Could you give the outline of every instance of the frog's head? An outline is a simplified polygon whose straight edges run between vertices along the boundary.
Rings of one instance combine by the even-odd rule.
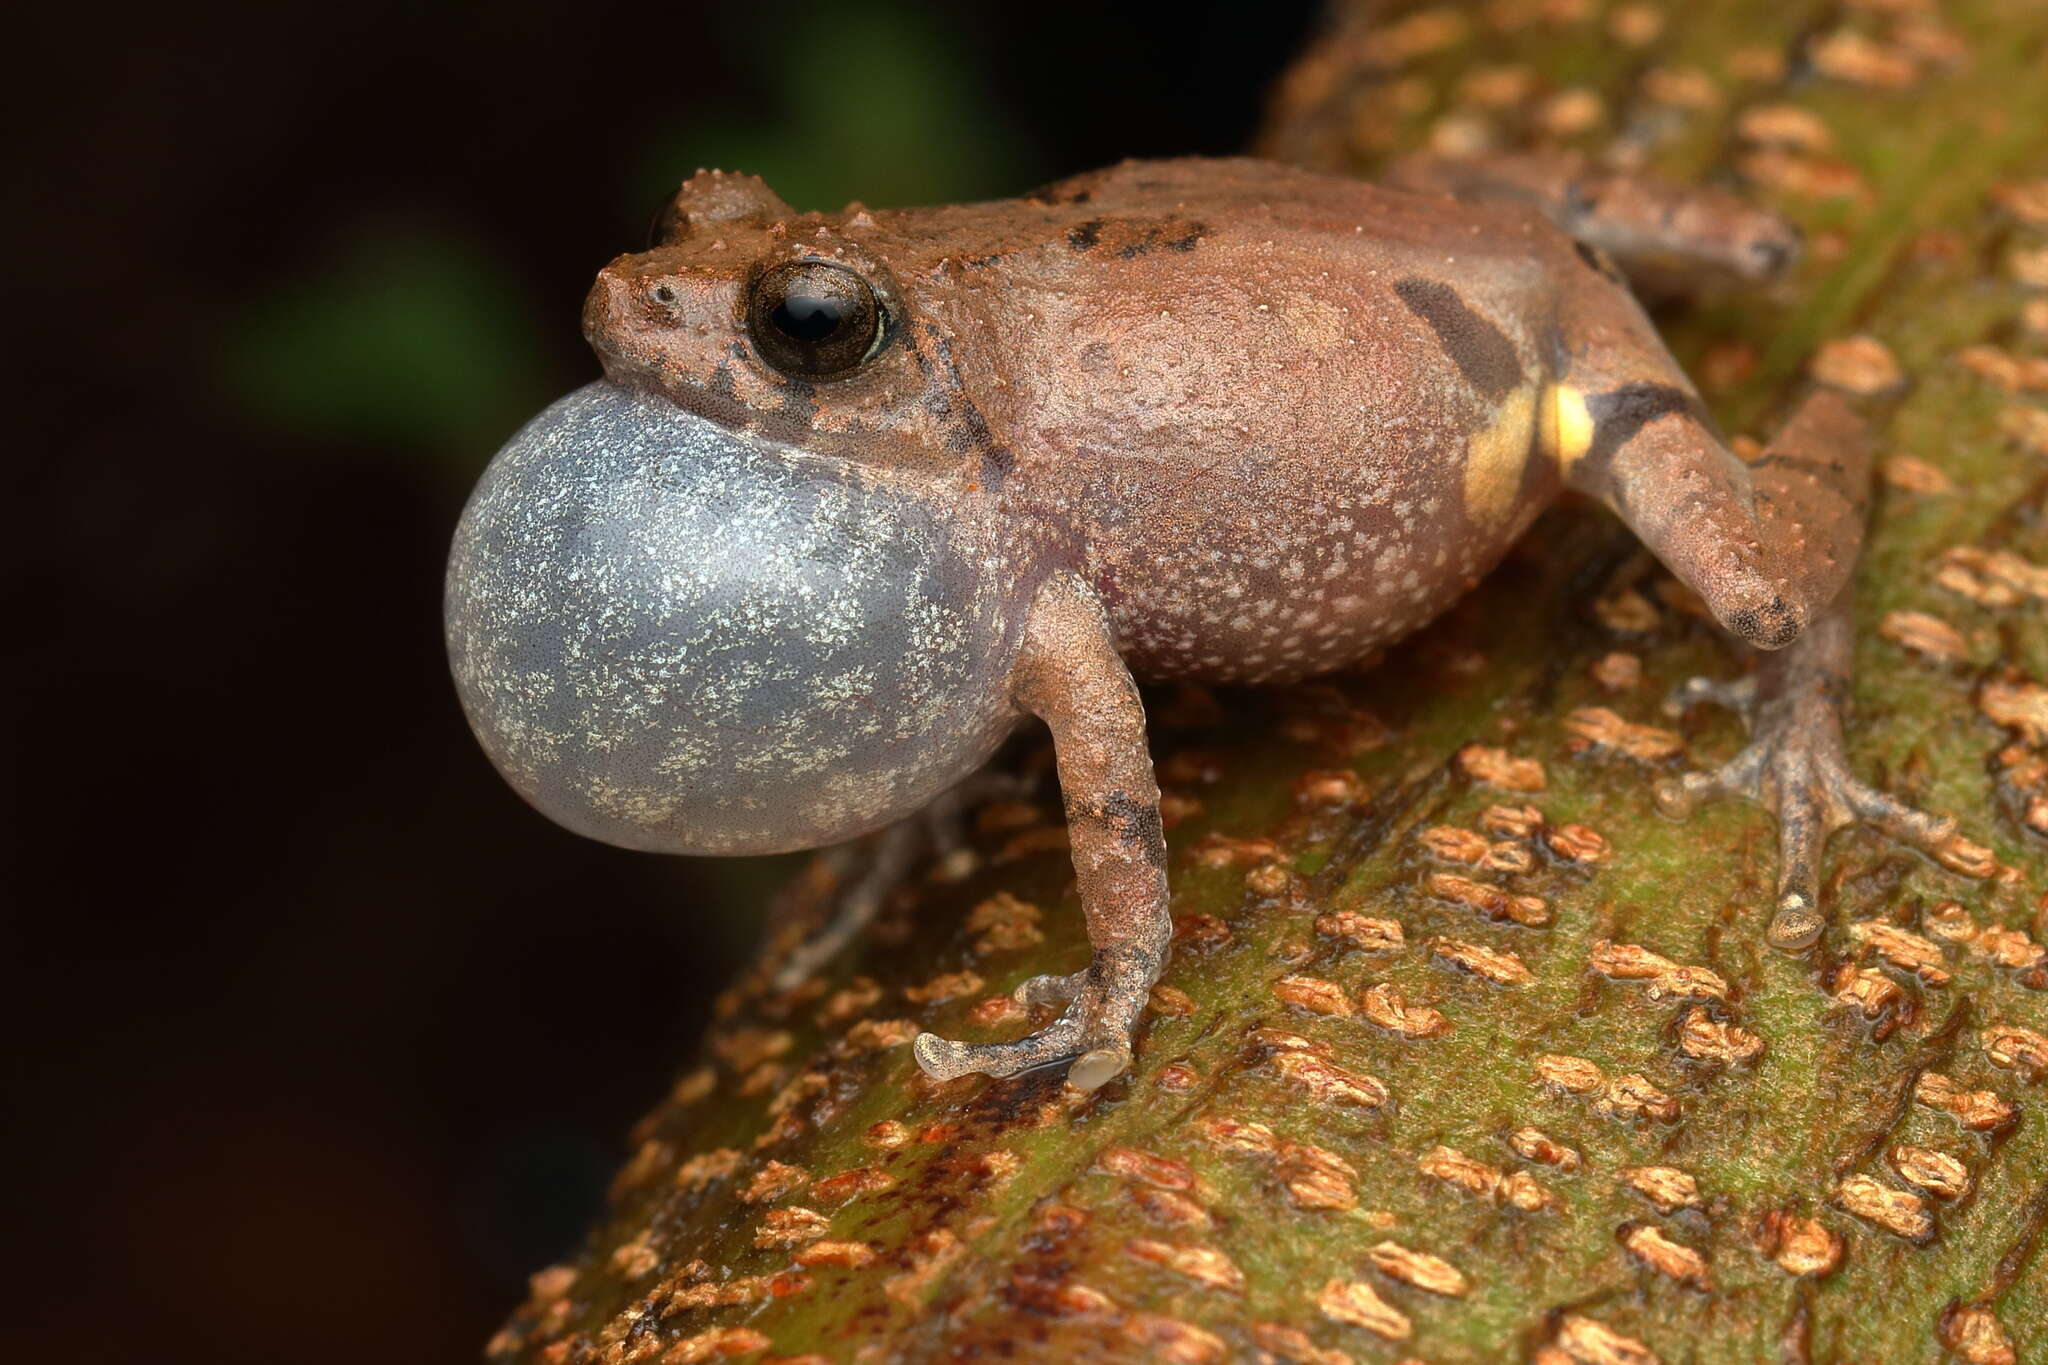
[[[960,390],[944,337],[930,321],[918,319],[886,257],[876,217],[855,205],[839,215],[797,214],[755,176],[700,171],[683,185],[657,222],[653,248],[618,258],[601,271],[585,303],[584,331],[613,383],[660,393],[682,407],[737,430],[754,431],[791,445],[905,468],[982,470],[976,456],[991,457],[987,429]]]
[[[533,804],[569,829],[622,846],[671,852],[750,853],[814,846],[854,836],[914,811],[979,766],[1016,721],[1006,681],[1016,654],[1022,590],[985,519],[933,504],[926,482],[788,448],[689,414],[662,397],[598,382],[564,398],[529,423],[493,460],[465,509],[453,543],[446,587],[446,633],[453,671],[471,726],[502,773]]]

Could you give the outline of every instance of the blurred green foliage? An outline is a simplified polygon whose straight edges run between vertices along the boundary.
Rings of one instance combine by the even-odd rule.
[[[350,442],[378,452],[403,451],[428,476],[466,487],[498,443],[557,392],[548,357],[577,319],[542,305],[493,243],[474,229],[386,210],[342,226],[329,250],[257,283],[222,324],[214,358],[219,398],[232,414],[277,439],[280,453]],[[761,173],[799,209],[836,208],[855,196],[877,205],[954,201],[1013,191],[1043,169],[988,87],[976,82],[967,32],[921,7],[898,4],[813,6],[798,22],[767,24],[741,14],[696,47],[707,83],[751,92],[706,115],[702,93],[678,81],[674,118],[625,150],[592,149],[595,174],[575,179],[598,193],[591,212],[612,217],[618,250],[638,249],[653,209],[699,165]],[[555,263],[580,279],[603,262],[594,258]]]
[[[962,30],[943,28],[929,11],[898,5],[828,5],[805,22],[769,25],[751,21],[732,35],[730,50],[762,102],[755,108],[734,108],[719,118],[662,129],[641,154],[643,174],[629,211],[642,215],[699,167],[741,170],[760,175],[799,211],[834,211],[855,198],[875,208],[950,202],[1010,194],[1045,173],[991,89],[978,84]]]

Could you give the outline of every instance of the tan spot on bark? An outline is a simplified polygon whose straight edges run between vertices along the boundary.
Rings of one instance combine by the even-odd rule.
[[[979,991],[984,986],[984,979],[974,971],[965,970],[937,975],[921,986],[905,987],[903,995],[913,1003],[924,1004],[941,1002]]]
[[[883,993],[879,984],[867,977],[858,977],[829,997],[819,1009],[819,1023],[828,1027],[841,1024],[858,1016],[878,1003]]]
[[[1999,416],[1998,423],[2001,433],[2032,454],[2048,456],[2048,408],[2023,405],[2012,405],[2004,409]]]
[[[1517,1171],[1506,1175],[1499,1185],[1499,1194],[1503,1202],[1522,1211],[1532,1213],[1561,1208],[1561,1201],[1528,1172]]]
[[[1927,1072],[1917,1077],[1913,1098],[1921,1105],[1951,1114],[1964,1128],[1974,1131],[1991,1131],[2006,1127],[2018,1119],[2018,1107],[1994,1092],[1983,1090],[1967,1090],[1949,1077],[1939,1073]]]
[[[1191,1189],[1194,1184],[1193,1172],[1184,1162],[1160,1156],[1129,1146],[1114,1146],[1106,1149],[1096,1157],[1096,1168],[1120,1179],[1164,1189],[1183,1191]]]
[[[1971,952],[1996,966],[2021,970],[2036,969],[2048,964],[2048,950],[2023,931],[1993,926],[1972,937]]]
[[[1292,1365],[1353,1365],[1352,1357],[1341,1351],[1318,1347],[1306,1333],[1295,1327],[1273,1322],[1254,1322],[1248,1327],[1254,1343],[1262,1350]]]
[[[2028,743],[2038,745],[2048,740],[2048,690],[2032,680],[2007,677],[1988,680],[1979,689],[1977,700],[1979,709],[1995,723],[2014,730]]]
[[[1426,878],[1425,887],[1433,897],[1464,905],[1484,918],[1496,921],[1509,921],[1529,927],[1544,927],[1551,923],[1551,916],[1542,899],[1534,896],[1514,895],[1492,886],[1450,873],[1432,873]]]
[[[1041,908],[1005,892],[980,902],[969,913],[966,925],[968,932],[977,935],[972,949],[983,956],[997,952],[1022,950],[1042,943],[1044,936],[1040,926],[1043,916]]]
[[[1993,187],[1991,194],[1993,202],[2022,222],[2034,228],[2048,230],[2048,178],[2023,181],[2004,182]]]
[[[1544,825],[1544,817],[1538,809],[1530,805],[1511,807],[1494,804],[1481,814],[1481,827],[1501,838],[1527,838],[1540,832]]]
[[[1148,997],[1148,1005],[1152,1013],[1161,1017],[1178,1018],[1191,1017],[1199,1011],[1194,999],[1185,992],[1174,987],[1161,984],[1152,987]]]
[[[1866,1175],[1853,1175],[1842,1179],[1835,1192],[1834,1202],[1845,1211],[1909,1241],[1922,1242],[1933,1236],[1934,1222],[1925,1200],[1916,1195],[1893,1189]]]
[[[1148,1239],[1134,1239],[1126,1244],[1126,1252],[1133,1257],[1162,1267],[1208,1288],[1237,1292],[1244,1288],[1244,1274],[1225,1253],[1213,1247],[1190,1244],[1177,1244]]]
[[[1679,1026],[1677,1040],[1681,1052],[1694,1059],[1732,1065],[1753,1061],[1765,1051],[1765,1041],[1756,1033],[1728,1022],[1715,1019],[1705,1007],[1694,1005],[1687,1011]]]
[[[710,1329],[676,1341],[661,1357],[662,1365],[692,1365],[767,1350],[773,1345],[771,1339],[757,1329],[742,1327],[723,1327]]]
[[[1839,158],[1800,153],[1777,147],[1765,147],[1740,156],[1737,165],[1745,180],[1775,193],[1821,203],[1844,200],[1862,206],[1875,200],[1871,188],[1853,165]],[[1814,255],[1824,255],[1825,242],[1819,242]]]
[[[1485,856],[1489,847],[1488,841],[1477,833],[1456,826],[1439,825],[1426,828],[1416,837],[1431,856],[1447,861],[1473,865]]]
[[[1640,1261],[1669,1278],[1704,1289],[1711,1289],[1712,1279],[1706,1259],[1696,1250],[1672,1239],[1654,1226],[1643,1224],[1626,1229],[1622,1238],[1624,1247]]]
[[[2029,392],[2048,392],[2048,357],[2021,356],[1992,345],[1976,344],[1965,348],[1956,355],[1958,362],[1978,376],[1996,385],[2009,394]]]
[[[1158,1361],[1165,1365],[1218,1365],[1229,1358],[1228,1347],[1219,1337],[1196,1325],[1161,1314],[1135,1313],[1126,1318],[1121,1330],[1125,1336],[1145,1348],[1147,1360]]]
[[[1325,1016],[1351,1017],[1353,1010],[1343,987],[1327,979],[1291,974],[1273,982],[1272,991],[1275,996],[1292,1006]]]
[[[1516,954],[1445,937],[1435,937],[1430,940],[1431,951],[1439,959],[1454,967],[1501,985],[1516,986],[1534,983],[1534,976]]]
[[[1609,749],[1641,762],[1662,762],[1683,752],[1683,740],[1675,731],[1628,722],[1607,707],[1588,707],[1572,711],[1563,726],[1574,738],[1567,745],[1576,752],[1591,748]]]
[[[1453,1025],[1439,1010],[1425,1006],[1409,1006],[1392,986],[1382,983],[1368,988],[1361,998],[1361,1010],[1367,1020],[1380,1027],[1409,1038],[1422,1039],[1444,1037],[1453,1031]]]
[[[1854,922],[1848,927],[1852,940],[1866,945],[1879,956],[1895,967],[1913,973],[1928,984],[1938,986],[1947,984],[1951,978],[1942,965],[1944,960],[1939,946],[1927,938],[1881,921],[1864,920]]]
[[[1465,102],[1489,109],[1502,110],[1521,104],[1533,94],[1539,82],[1538,73],[1526,63],[1476,67],[1462,77],[1459,84],[1459,96]]]
[[[1606,106],[1596,91],[1584,88],[1574,88],[1561,91],[1544,101],[1537,111],[1537,119],[1543,129],[1555,137],[1566,138],[1589,132],[1601,125],[1606,119]]]
[[[1817,382],[1862,396],[1874,396],[1894,392],[1904,385],[1905,375],[1890,349],[1874,337],[1860,335],[1823,343],[1810,362],[1810,374]]]
[[[1656,6],[1645,3],[1625,3],[1608,13],[1607,29],[1616,41],[1626,46],[1639,48],[1649,46],[1663,33],[1665,22],[1663,13]]]
[[[1583,1161],[1579,1152],[1535,1127],[1523,1127],[1510,1134],[1506,1141],[1511,1150],[1524,1159],[1552,1166],[1563,1172],[1572,1173],[1581,1169]]]
[[[795,1206],[768,1210],[755,1232],[754,1243],[757,1248],[786,1247],[821,1238],[829,1229],[829,1218],[814,1210]]]
[[[1774,1210],[1766,1214],[1759,1229],[1758,1249],[1791,1275],[1817,1277],[1832,1273],[1841,1263],[1844,1247],[1841,1237],[1815,1219]]]
[[[2019,1357],[2012,1341],[1990,1307],[1982,1305],[1959,1306],[1939,1321],[1939,1334],[1944,1344],[1966,1365],[2018,1365]]]
[[[1132,1200],[1150,1220],[1168,1226],[1191,1229],[1207,1229],[1213,1222],[1207,1209],[1186,1194],[1138,1185],[1129,1187]]]
[[[1504,1175],[1500,1169],[1470,1157],[1458,1150],[1440,1145],[1427,1150],[1418,1158],[1417,1168],[1424,1174],[1461,1188],[1472,1194],[1491,1199],[1497,1191]]]
[[[1470,1290],[1470,1284],[1465,1275],[1449,1262],[1432,1254],[1420,1252],[1391,1241],[1382,1241],[1370,1249],[1368,1258],[1373,1268],[1388,1277],[1437,1295],[1456,1298],[1466,1297]]]
[[[801,1166],[792,1166],[778,1160],[769,1160],[739,1194],[745,1203],[763,1203],[769,1199],[778,1199],[796,1189],[801,1189],[812,1175]]]
[[[1317,1296],[1317,1306],[1324,1315],[1337,1322],[1359,1327],[1391,1341],[1405,1340],[1412,1333],[1412,1324],[1406,1316],[1385,1302],[1370,1285],[1362,1281],[1330,1279]]]
[[[1723,99],[1722,92],[1709,73],[1697,67],[1660,67],[1645,72],[1642,78],[1642,93],[1651,102],[1671,108],[1702,112],[1718,109]]]
[[[2009,1023],[1998,1023],[1982,1030],[1979,1035],[1981,1044],[1987,1056],[1995,1065],[2016,1070],[2029,1079],[2036,1079],[2048,1070],[2048,1037],[2032,1029]]]
[[[1344,910],[1318,916],[1314,924],[1317,933],[1327,937],[1342,939],[1365,951],[1372,952],[1399,951],[1405,947],[1404,931],[1399,921],[1366,916],[1354,911]]]
[[[1663,1166],[1624,1167],[1618,1174],[1620,1179],[1644,1197],[1662,1213],[1669,1214],[1681,1209],[1702,1207],[1696,1177],[1678,1168]]]
[[[1588,1059],[1561,1054],[1546,1054],[1538,1057],[1535,1066],[1539,1079],[1546,1085],[1570,1094],[1588,1094],[1602,1089],[1606,1083],[1606,1077],[1600,1068]]]
[[[1901,1179],[1942,1200],[1958,1200],[1968,1193],[1972,1182],[1967,1168],[1962,1161],[1949,1154],[1922,1147],[1900,1144],[1891,1147],[1887,1153],[1887,1163]]]
[[[1645,1118],[1662,1123],[1676,1122],[1682,1112],[1679,1102],[1638,1073],[1628,1073],[1611,1080],[1593,1104],[1594,1111],[1603,1117],[1624,1121]]]
[[[1284,1051],[1276,1054],[1273,1061],[1282,1081],[1303,1089],[1322,1102],[1369,1107],[1378,1107],[1388,1102],[1389,1092],[1383,1083],[1369,1074],[1349,1070],[1326,1058],[1305,1051]]]
[[[741,1153],[731,1148],[721,1148],[698,1154],[684,1161],[677,1169],[673,1182],[677,1188],[686,1191],[699,1189],[713,1181],[727,1177],[734,1173],[743,1159]]]
[[[1662,1365],[1661,1358],[1641,1341],[1624,1336],[1594,1319],[1577,1314],[1565,1314],[1559,1326],[1556,1343],[1572,1360],[1582,1365]]]
[[[1656,629],[1662,620],[1655,604],[1633,587],[1622,587],[1596,597],[1592,609],[1595,616],[1608,630],[1625,635],[1645,634]]]
[[[1744,140],[1761,145],[1782,147],[1801,152],[1822,153],[1831,150],[1834,142],[1832,133],[1821,119],[1803,106],[1782,102],[1756,106],[1744,112],[1737,122],[1738,133]]]
[[[1267,1153],[1277,1151],[1278,1141],[1273,1130],[1265,1124],[1210,1114],[1198,1117],[1194,1122],[1195,1131],[1212,1145],[1227,1150]]]
[[[1967,655],[1967,645],[1960,633],[1952,626],[1939,618],[1923,612],[1894,610],[1886,614],[1879,626],[1879,634],[1884,638],[1913,651],[1937,660],[1950,662],[1963,660]]]
[[[874,1166],[857,1166],[819,1180],[812,1186],[811,1196],[821,1202],[837,1206],[857,1198],[885,1192],[897,1184],[895,1177]]]
[[[885,1050],[906,1045],[914,1039],[921,1030],[915,1021],[905,1019],[887,1020],[864,1020],[855,1023],[845,1034],[845,1043],[854,1052]]]
[[[1174,917],[1174,942],[1177,947],[1199,950],[1220,947],[1230,942],[1233,935],[1228,924],[1217,916],[1206,914],[1185,914]]]
[[[1586,825],[1573,823],[1544,831],[1543,842],[1552,856],[1561,860],[1586,865],[1593,865],[1610,861],[1613,849],[1605,837]]]
[[[1614,650],[1604,655],[1589,667],[1590,676],[1604,690],[1614,694],[1629,691],[1639,686],[1642,680],[1642,662],[1638,655]]]
[[[1831,1002],[1837,1007],[1857,1009],[1865,1019],[1877,1019],[1893,1012],[1904,1002],[1904,992],[1894,981],[1875,969],[1857,967],[1852,964],[1843,964],[1834,974],[1829,984]]]
[[[1815,69],[1825,76],[1851,84],[1886,90],[1903,90],[1917,83],[1919,76],[1917,65],[1907,56],[1854,29],[1841,28],[1816,37],[1809,45],[1808,56]]]
[[[1262,838],[1236,839],[1212,832],[1203,836],[1190,850],[1190,856],[1200,866],[1216,868],[1257,864],[1278,859],[1282,851],[1274,841]]]
[[[1471,744],[1461,749],[1457,756],[1458,765],[1472,780],[1514,791],[1542,791],[1548,782],[1543,767],[1538,760],[1514,757],[1501,748]]]
[[[1937,467],[1910,455],[1896,455],[1885,460],[1880,467],[1881,478],[1890,486],[1904,491],[1925,495],[1942,496],[1953,494],[1956,490],[1954,482],[1947,474]]]

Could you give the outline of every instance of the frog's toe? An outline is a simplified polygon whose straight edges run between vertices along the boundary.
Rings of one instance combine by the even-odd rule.
[[[1082,992],[1090,977],[1086,970],[1064,975],[1042,975],[1030,978],[1018,986],[1012,993],[1013,1000],[1027,1008],[1045,1005],[1065,1005],[1076,999]]]
[[[948,1081],[969,1074],[982,1074],[1001,1079],[1066,1060],[1079,1052],[1080,1029],[1064,1020],[1012,1043],[970,1044],[922,1033],[913,1042],[913,1054],[920,1067],[935,1080]]]
[[[1003,1078],[1056,1063],[1071,1062],[1067,1079],[1080,1089],[1093,1090],[1127,1070],[1132,1061],[1132,1036],[1158,970],[1157,960],[1125,953],[1099,952],[1088,969],[1066,976],[1039,976],[1018,986],[1013,997],[1027,1006],[1064,1003],[1062,1015],[1047,1027],[1011,1043],[965,1044],[922,1033],[913,1043],[914,1056],[926,1073],[943,1081],[973,1072]]]
[[[1924,853],[1952,870],[1981,878],[1997,870],[1989,851],[1961,837],[1953,817],[1933,815],[1859,780],[1847,766],[1836,699],[1824,688],[1772,697],[1741,683],[1713,686],[1688,685],[1679,696],[1728,704],[1752,722],[1753,738],[1732,760],[1711,771],[1690,773],[1659,785],[1656,800],[1666,814],[1681,817],[1703,804],[1736,796],[1771,808],[1777,816],[1779,863],[1775,907],[1766,938],[1773,947],[1788,953],[1803,953],[1819,940],[1825,928],[1819,891],[1822,858],[1828,838],[1843,828],[1863,822],[1893,840]]]

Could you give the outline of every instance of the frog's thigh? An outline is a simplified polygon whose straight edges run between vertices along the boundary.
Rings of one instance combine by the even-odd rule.
[[[1564,312],[1567,364],[1542,405],[1544,437],[1567,483],[1602,499],[1621,516],[1652,551],[1702,598],[1723,625],[1749,642],[1771,649],[1787,644],[1826,608],[1846,582],[1860,548],[1870,467],[1868,431],[1841,396],[1819,391],[1807,399],[1755,464],[1744,464],[1715,433],[1698,397],[1633,301],[1617,289],[1609,296],[1575,300]]]

